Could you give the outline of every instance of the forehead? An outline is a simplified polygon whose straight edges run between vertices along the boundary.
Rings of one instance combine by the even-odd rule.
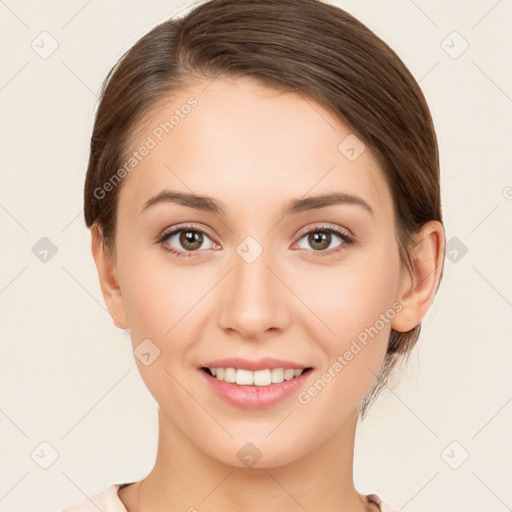
[[[353,193],[363,197],[377,210],[391,210],[391,196],[377,161],[369,148],[364,146],[351,129],[312,99],[302,94],[268,87],[251,78],[217,78],[210,83],[200,82],[177,91],[157,104],[134,131],[128,157],[137,151],[120,193],[119,211],[135,217],[149,198],[165,189],[177,190],[216,197],[226,205],[227,212],[239,215],[242,209],[261,211],[262,207],[275,209],[288,199],[329,192]]]

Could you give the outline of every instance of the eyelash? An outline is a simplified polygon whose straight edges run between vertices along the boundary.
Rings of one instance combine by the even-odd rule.
[[[356,243],[355,237],[340,229],[329,226],[317,226],[302,234],[299,238],[299,240],[312,233],[323,232],[327,232],[336,235],[345,242],[335,248],[328,251],[324,250],[320,251],[311,250],[314,257],[323,257],[330,256],[346,249],[345,245],[352,245]],[[161,245],[164,250],[178,257],[195,257],[199,251],[179,251],[166,245],[164,242],[173,235],[182,231],[188,230],[204,234],[210,238],[214,238],[209,233],[190,225],[182,225],[177,228],[167,230],[157,239],[156,243]]]

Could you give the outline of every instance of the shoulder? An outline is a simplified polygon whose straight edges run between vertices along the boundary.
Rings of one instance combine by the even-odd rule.
[[[125,484],[117,484],[111,483],[105,491],[96,494],[76,504],[64,509],[59,512],[98,512],[99,509],[103,512],[127,512],[127,511],[119,497],[118,490]]]
[[[378,506],[379,506],[380,512],[398,512],[398,510],[393,507],[389,504],[384,501],[383,501],[381,497],[374,493],[370,494],[367,494],[366,497],[369,502],[374,503]]]

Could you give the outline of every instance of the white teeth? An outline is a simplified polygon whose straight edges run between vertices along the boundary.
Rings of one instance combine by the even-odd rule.
[[[285,380],[290,380],[295,377],[299,377],[303,373],[304,369],[288,369],[278,368],[253,371],[244,369],[226,368],[209,368],[212,375],[218,379],[231,383],[235,383],[239,385],[245,385],[266,386],[277,383],[281,383]]]
[[[272,383],[279,383],[283,381],[284,379],[284,369],[280,368],[274,368],[276,369],[272,369],[271,374],[272,372],[271,380],[272,378]]]
[[[226,368],[225,370],[224,377],[224,381],[231,383],[237,382],[236,381],[236,370],[233,368]]]
[[[272,373],[270,369],[264,369],[266,370],[261,370],[249,373],[253,373],[253,384],[257,386],[266,386],[271,384],[272,382]]]
[[[253,383],[253,372],[246,370],[242,369],[238,369],[237,371],[236,369],[236,383],[239,385],[252,385]]]
[[[294,369],[286,369],[284,372],[284,379],[286,380],[290,380],[295,377],[295,373]]]

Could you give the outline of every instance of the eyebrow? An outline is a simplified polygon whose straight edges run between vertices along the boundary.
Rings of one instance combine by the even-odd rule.
[[[281,211],[281,217],[289,215],[340,204],[348,204],[361,206],[374,216],[374,210],[364,199],[356,195],[342,192],[337,192],[296,199],[292,200],[285,204]],[[221,202],[211,197],[169,190],[165,190],[146,201],[141,210],[141,213],[152,206],[161,203],[175,203],[180,205],[221,215],[225,214],[225,210]]]

